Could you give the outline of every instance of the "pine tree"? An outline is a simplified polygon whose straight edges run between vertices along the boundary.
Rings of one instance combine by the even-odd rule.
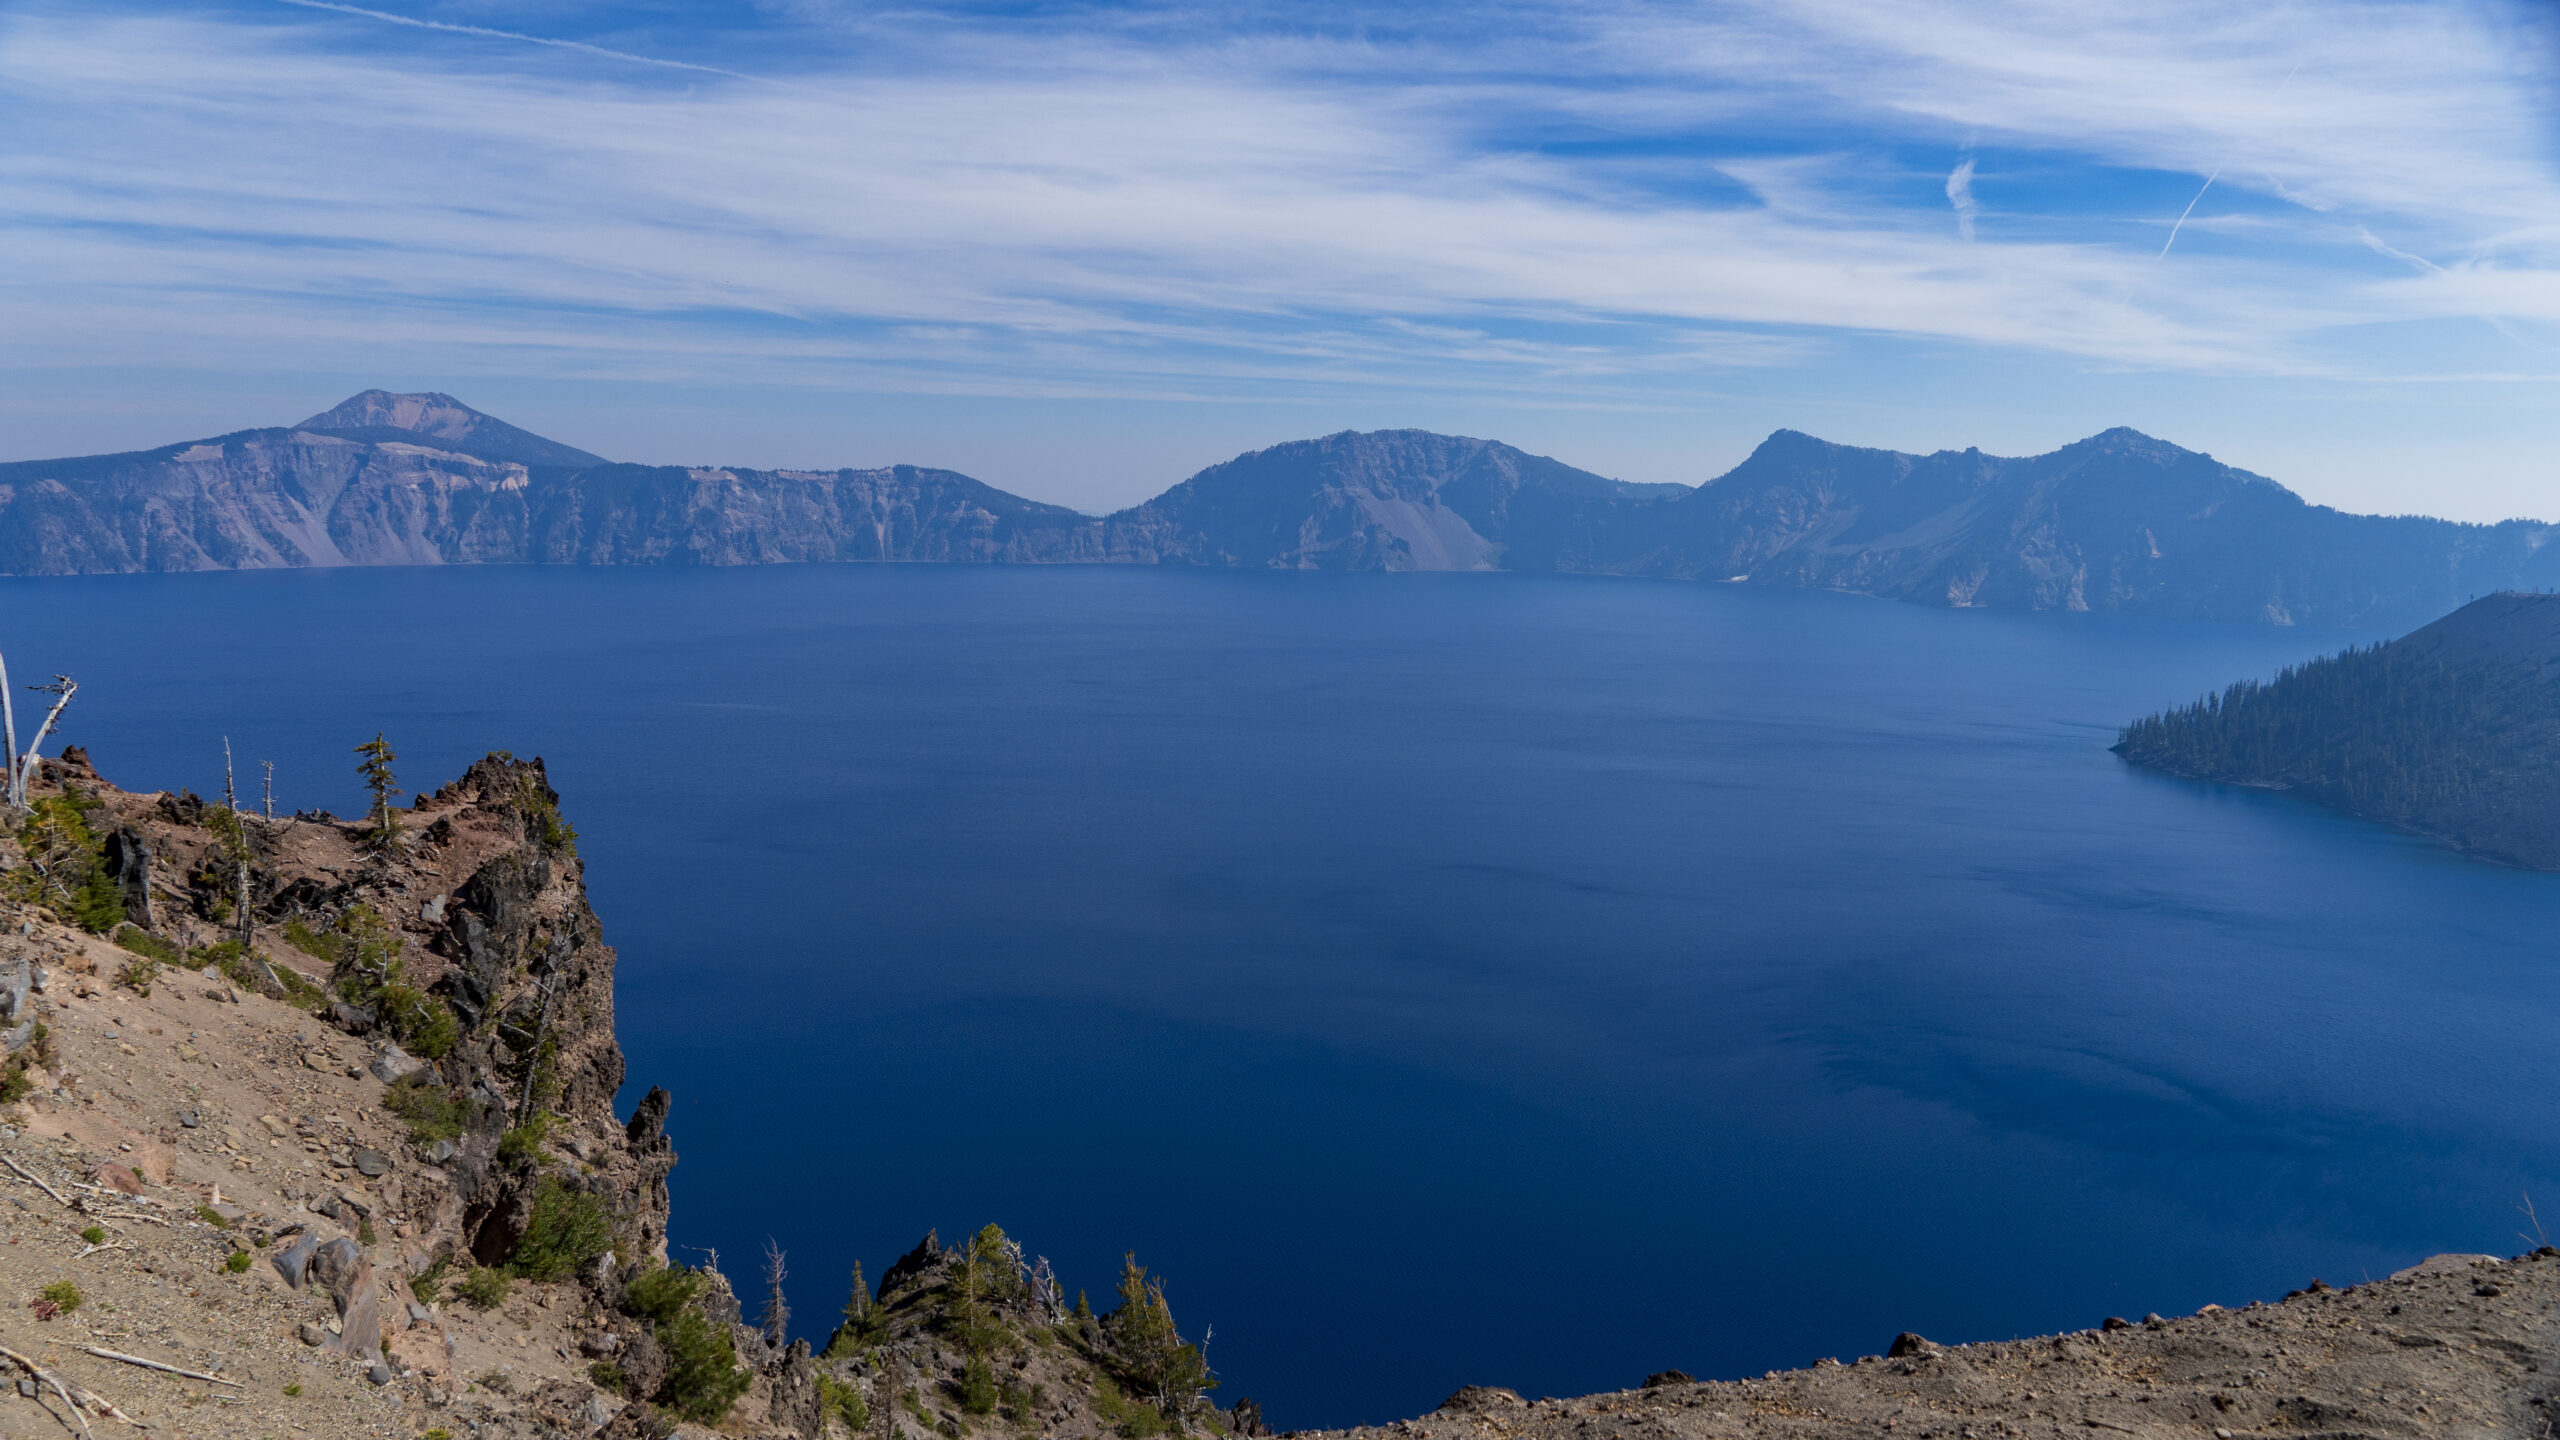
[[[400,832],[392,808],[392,795],[398,786],[391,764],[397,758],[382,733],[378,732],[374,740],[355,747],[355,752],[361,756],[359,772],[373,798],[369,840],[378,847],[387,847],[396,841]]]

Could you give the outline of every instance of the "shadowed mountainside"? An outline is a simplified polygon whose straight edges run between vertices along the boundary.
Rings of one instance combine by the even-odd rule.
[[[2504,593],[2484,598],[2399,640],[2289,667],[2269,683],[2250,681],[2128,726],[2115,750],[2130,761],[2191,778],[2289,790],[2355,815],[2442,839],[2479,858],[2536,869],[2560,869],[2560,595]]]
[[[0,465],[0,573],[31,575],[375,564],[749,564],[840,561],[1177,564],[1248,568],[1603,573],[1830,588],[1940,605],[2128,612],[2287,624],[2413,623],[2486,591],[2560,582],[2551,524],[2518,520],[2487,527],[2418,517],[2357,516],[2309,504],[2277,483],[2123,428],[2029,459],[1949,451],[1925,456],[1843,446],[1782,429],[1725,476],[1697,488],[1619,482],[1495,442],[1407,430],[1341,434],[1273,446],[1209,468],[1145,503],[1101,518],[1021,498],[950,471],[909,466],[813,471],[615,464],[484,416],[448,396],[368,391],[294,428],[251,431],[127,454]]]

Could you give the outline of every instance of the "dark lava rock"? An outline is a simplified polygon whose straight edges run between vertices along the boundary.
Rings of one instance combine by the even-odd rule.
[[[1893,1341],[1887,1351],[1887,1358],[1902,1358],[1939,1354],[1940,1347],[1919,1334],[1912,1332],[1901,1332]]]
[[[1696,1383],[1691,1375],[1676,1369],[1650,1374],[1644,1382],[1643,1388],[1654,1389],[1670,1386]]]
[[[2133,1323],[2121,1317],[2109,1316],[2102,1323],[2102,1329],[2110,1332],[2131,1329]]]

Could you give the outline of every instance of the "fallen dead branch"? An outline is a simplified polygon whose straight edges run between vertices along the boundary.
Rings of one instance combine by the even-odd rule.
[[[59,1203],[69,1207],[74,1203],[64,1196],[50,1184],[20,1165],[14,1158],[5,1154],[0,1154],[0,1162],[23,1179],[38,1186]]]
[[[98,1414],[114,1418],[136,1429],[149,1429],[148,1425],[130,1416],[98,1393],[67,1381],[57,1374],[38,1365],[32,1359],[0,1345],[0,1357],[21,1367],[41,1386],[50,1385],[70,1407],[84,1437],[91,1433],[83,1410],[94,1408]]]
[[[159,1362],[97,1347],[80,1347],[85,1353],[183,1377],[240,1388],[241,1383],[211,1374],[186,1370]]]
[[[121,1241],[113,1241],[87,1246],[73,1258],[82,1259],[94,1254],[114,1250],[131,1250],[135,1248],[129,1244]]]

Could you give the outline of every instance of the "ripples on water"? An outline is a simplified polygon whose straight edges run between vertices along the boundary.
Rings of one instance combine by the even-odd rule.
[[[21,679],[70,669],[84,682],[70,732],[127,786],[219,785],[220,736],[277,765],[284,803],[358,808],[349,746],[386,728],[412,786],[433,786],[487,747],[545,756],[581,834],[595,900],[622,955],[621,1022],[634,1082],[676,1091],[678,1240],[752,1256],[769,1232],[790,1249],[796,1306],[821,1339],[855,1257],[875,1276],[923,1232],[1001,1221],[1100,1300],[1133,1245],[1239,1393],[1293,1427],[1408,1415],[1472,1381],[1553,1393],[1620,1387],[1667,1366],[1720,1376],[1876,1351],[1906,1327],[1946,1340],[2008,1336],[2378,1275],[2431,1251],[2521,1249],[2518,1194],[2552,1185],[2553,878],[2497,870],[2270,795],[2227,792],[2130,771],[2104,750],[2122,719],[2368,636],[2075,616],[2000,615],[1738,587],[1497,576],[1268,576],[1149,571],[849,567],[707,572],[427,570],[0,582],[0,636]]]

